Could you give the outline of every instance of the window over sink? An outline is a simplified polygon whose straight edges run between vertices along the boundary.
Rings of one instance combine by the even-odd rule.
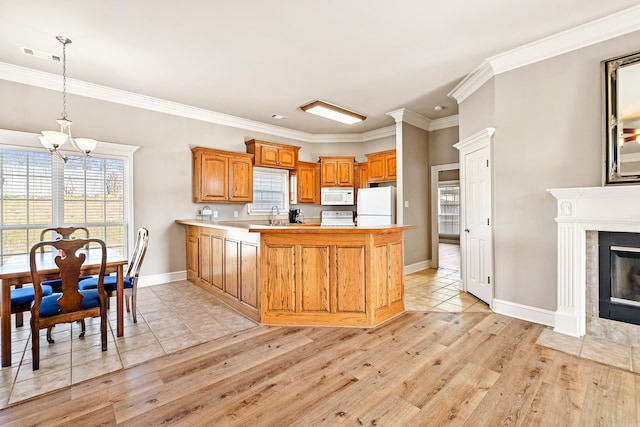
[[[288,212],[289,206],[289,171],[285,169],[279,169],[259,167],[253,167],[253,201],[248,207],[249,214],[270,214],[273,206],[276,206],[280,213]]]

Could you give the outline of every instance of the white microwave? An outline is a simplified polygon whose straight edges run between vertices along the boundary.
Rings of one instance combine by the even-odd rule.
[[[321,190],[321,205],[354,205],[354,187],[322,187]]]

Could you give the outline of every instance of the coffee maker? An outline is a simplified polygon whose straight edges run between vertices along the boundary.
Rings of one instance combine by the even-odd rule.
[[[302,223],[302,217],[301,210],[299,209],[295,209],[291,208],[289,212],[289,222],[292,223]]]

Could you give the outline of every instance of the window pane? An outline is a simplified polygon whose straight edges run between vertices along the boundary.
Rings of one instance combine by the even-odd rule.
[[[438,205],[439,235],[459,235],[459,184],[451,185],[440,184],[438,190]]]
[[[91,237],[104,239],[107,245],[126,256],[127,230],[125,192],[128,168],[126,159],[107,159],[103,158],[70,156],[66,163],[54,156],[38,151],[0,149],[0,180],[2,184],[0,202],[0,257],[3,263],[12,255],[28,253],[29,248],[40,240],[40,232],[43,228],[63,226],[88,226]]]
[[[249,206],[249,213],[269,213],[274,205],[280,212],[284,212],[288,210],[288,171],[284,170],[254,167],[253,172],[253,202]]]

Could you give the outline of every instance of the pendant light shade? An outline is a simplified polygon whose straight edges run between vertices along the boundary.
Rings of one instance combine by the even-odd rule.
[[[74,139],[71,135],[71,128],[72,122],[67,118],[66,105],[66,46],[73,41],[63,36],[57,36],[56,38],[63,46],[63,54],[62,58],[63,68],[63,106],[62,117],[56,121],[60,127],[60,131],[41,131],[42,135],[39,139],[44,148],[48,150],[51,155],[55,154],[60,158],[66,162],[69,158],[58,150],[69,140],[73,148],[87,157],[96,147],[97,141],[91,139],[83,138]]]

